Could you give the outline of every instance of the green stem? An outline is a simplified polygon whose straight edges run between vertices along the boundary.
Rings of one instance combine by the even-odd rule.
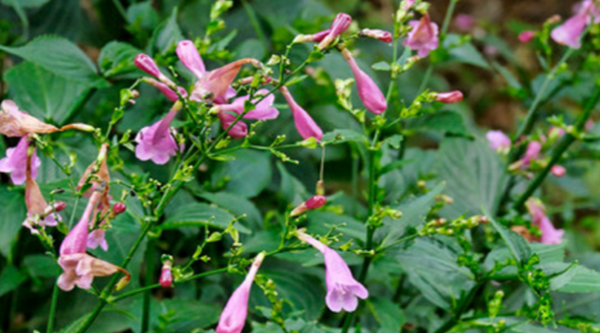
[[[145,286],[150,286],[154,280],[154,275],[155,249],[152,241],[148,241],[147,244],[145,262],[146,260],[146,265]],[[151,291],[147,290],[144,294],[143,301],[143,307],[141,328],[141,332],[147,332],[149,327],[150,319]]]
[[[451,329],[460,321],[462,316],[466,311],[469,307],[472,302],[479,291],[485,284],[486,279],[484,279],[474,286],[466,297],[462,299],[457,308],[455,312],[449,320],[448,320],[433,333],[443,333],[447,332]]]
[[[59,291],[58,284],[54,284],[53,292],[52,295],[51,304],[46,333],[53,333],[57,306],[58,298]]]
[[[576,139],[576,137],[570,133],[567,133],[559,143],[555,149],[549,162],[547,165],[536,177],[529,185],[525,191],[514,204],[513,208],[517,210],[521,209],[527,200],[541,184],[549,173],[554,165],[558,162],[569,147]],[[584,128],[586,122],[589,118],[596,105],[600,99],[600,86],[597,86],[595,91],[591,98],[586,103],[584,110],[575,127],[577,133],[581,132]]]

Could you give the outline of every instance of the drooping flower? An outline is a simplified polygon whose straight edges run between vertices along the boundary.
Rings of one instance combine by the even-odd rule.
[[[232,138],[239,139],[246,137],[248,134],[248,126],[244,122],[240,121],[236,122],[229,130],[229,128],[234,122],[238,117],[234,115],[224,111],[218,113],[218,117],[220,121],[222,127],[224,131],[228,129],[228,133]]]
[[[163,93],[167,98],[173,102],[175,102],[179,100],[179,95],[175,92],[165,84],[156,80],[155,79],[146,77],[147,78],[143,78],[143,81],[153,86]],[[181,96],[185,98],[189,97],[188,96],[187,92],[183,87],[177,86],[178,91]]]
[[[439,38],[438,34],[439,32],[438,25],[430,20],[429,14],[425,14],[419,21],[414,20],[409,22],[409,24],[412,28],[403,44],[413,50],[417,51],[420,58],[426,57],[431,51],[436,49],[439,45]]]
[[[172,287],[173,283],[172,266],[172,261],[170,260],[165,260],[163,264],[159,281],[162,287],[168,288]]]
[[[531,198],[526,202],[526,206],[533,220],[533,224],[537,226],[541,230],[541,235],[540,242],[546,244],[558,244],[562,243],[562,238],[564,234],[564,230],[555,228],[552,223],[547,216],[545,211],[545,207],[539,199]]]
[[[229,299],[220,317],[216,332],[219,333],[241,333],[244,327],[247,315],[248,303],[251,288],[255,277],[264,259],[264,254],[260,253],[254,260],[246,277],[242,283],[234,292]]]
[[[328,34],[323,38],[318,45],[318,48],[322,50],[327,47],[339,36],[345,31],[347,30],[351,23],[352,19],[350,15],[343,13],[338,13],[333,21],[330,29]]]
[[[279,111],[273,107],[275,96],[265,89],[261,89],[256,92],[256,96],[266,96],[257,104],[256,104],[254,109],[246,113],[243,118],[248,119],[255,119],[264,120],[275,119],[279,115]],[[249,95],[237,98],[230,104],[220,104],[215,107],[221,112],[226,111],[236,112],[240,116],[244,111],[245,103],[250,97]],[[255,103],[261,98],[259,97],[255,97],[252,102]]]
[[[584,11],[570,18],[565,22],[561,25],[553,29],[551,33],[551,36],[554,41],[559,44],[568,46],[571,48],[577,49],[581,47],[581,36],[587,24],[588,20],[588,16]]]
[[[521,163],[521,167],[525,169],[526,168],[530,165],[531,161],[535,160],[538,157],[542,147],[541,143],[537,141],[531,141],[528,145],[524,155],[523,156],[519,161]]]
[[[118,202],[113,205],[112,210],[115,215],[119,215],[125,212],[127,208],[124,202]]]
[[[83,215],[77,224],[64,239],[59,251],[60,255],[58,263],[64,271],[58,278],[57,284],[63,291],[70,291],[76,286],[85,289],[89,289],[94,277],[108,276],[120,271],[126,275],[119,283],[117,288],[124,286],[129,281],[131,277],[129,273],[121,268],[105,261],[93,257],[85,253],[88,240],[89,232],[88,228],[90,216],[98,203],[102,195],[101,189],[94,192],[89,201]]]
[[[347,49],[343,49],[342,54],[350,66],[355,78],[359,97],[368,110],[375,114],[382,114],[387,108],[387,103],[385,97],[375,82],[365,73],[361,70],[354,59],[351,54]]]
[[[386,43],[391,43],[393,40],[393,34],[388,31],[377,29],[364,29],[360,31],[359,35],[379,40]]]
[[[49,205],[45,200],[38,185],[33,178],[28,176],[26,181],[25,198],[27,209],[27,216],[22,225],[30,230],[32,234],[39,234],[38,228],[44,228],[47,226],[56,226],[61,219],[61,217],[58,213],[66,208],[66,203],[60,201]]]
[[[305,110],[298,105],[293,98],[290,93],[287,87],[283,86],[279,88],[282,94],[286,100],[289,106],[291,111],[294,118],[295,125],[299,133],[303,139],[307,139],[313,137],[319,141],[322,139],[323,133],[321,129]]]
[[[234,97],[236,93],[236,91],[230,87],[243,65],[248,64],[252,64],[258,68],[261,64],[258,60],[250,58],[245,58],[233,62],[221,67],[206,73],[197,80],[189,99],[200,102],[206,99],[210,99],[219,104],[226,103],[228,99]]]
[[[499,152],[506,152],[510,149],[511,143],[510,138],[501,131],[494,130],[487,132],[486,137],[492,149]]]
[[[315,195],[310,198],[295,208],[294,209],[290,214],[291,218],[299,215],[309,210],[312,210],[317,209],[321,207],[326,204],[327,200],[325,196],[321,195]]]
[[[455,91],[454,91],[439,93],[436,96],[435,101],[448,104],[461,102],[463,99],[463,93],[457,90]]]
[[[334,312],[339,312],[343,309],[348,312],[356,310],[358,303],[358,298],[365,299],[369,296],[368,290],[359,282],[355,280],[350,269],[344,260],[336,251],[331,249],[324,244],[299,230],[298,238],[312,246],[323,254],[325,262],[326,272],[326,283],[328,291],[326,297],[326,303],[329,309]]]
[[[31,134],[39,133],[41,134],[52,133],[60,130],[56,127],[42,122],[23,111],[19,110],[18,106],[11,100],[3,100],[0,106],[0,134],[3,134],[9,137],[22,137]]]
[[[20,185],[26,182],[27,178],[28,161],[29,159],[28,152],[30,148],[30,138],[24,135],[20,140],[16,147],[6,149],[6,157],[0,159],[0,173],[10,173],[12,182],[16,185]],[[32,148],[33,152],[31,156],[31,178],[37,178],[38,170],[41,164],[41,162],[36,153],[35,148]]]
[[[526,31],[521,32],[518,37],[519,41],[523,43],[528,43],[534,38],[536,33],[535,32],[530,30],[526,30]]]
[[[184,40],[179,42],[177,47],[176,52],[181,62],[199,79],[203,77],[206,72],[206,68],[200,55],[198,51],[191,40]]]
[[[560,165],[553,165],[550,171],[555,177],[563,177],[566,173],[566,168]]]
[[[171,156],[176,156],[177,152],[180,148],[171,133],[170,126],[177,113],[181,108],[181,104],[177,101],[164,118],[151,126],[145,127],[137,134],[135,140],[138,144],[135,151],[137,158],[143,161],[151,160],[155,163],[161,165],[166,164],[169,160]]]

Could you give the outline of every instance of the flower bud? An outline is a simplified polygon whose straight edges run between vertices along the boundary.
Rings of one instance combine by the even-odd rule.
[[[321,195],[315,195],[295,208],[290,214],[291,217],[296,217],[309,210],[312,210],[317,209],[321,207],[326,204],[327,200],[325,196]]]
[[[118,202],[114,204],[112,209],[114,214],[117,215],[121,214],[126,211],[126,207],[125,203],[119,202]]]
[[[148,74],[154,76],[154,77],[158,77],[162,75],[157,65],[152,58],[145,54],[140,54],[138,55],[137,55],[134,61],[135,66],[137,67]]]
[[[172,267],[172,263],[169,259],[163,263],[163,265],[159,282],[161,286],[167,288],[172,287],[173,282]]]
[[[524,43],[528,43],[529,42],[535,37],[535,32],[533,31],[527,30],[520,33],[518,38],[520,42]]]
[[[457,90],[457,91],[446,92],[437,94],[435,101],[448,104],[453,103],[457,103],[463,100],[463,96],[462,92],[461,92]]]
[[[556,177],[562,177],[566,174],[566,170],[563,166],[559,165],[554,165],[551,169],[551,173]]]
[[[393,37],[391,33],[387,31],[378,29],[364,29],[360,31],[360,36],[363,36],[379,40],[386,43],[390,43],[393,41]]]

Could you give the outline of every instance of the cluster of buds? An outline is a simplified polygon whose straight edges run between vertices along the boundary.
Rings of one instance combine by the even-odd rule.
[[[430,235],[438,234],[445,235],[454,235],[459,234],[466,230],[475,228],[476,227],[483,223],[488,223],[489,221],[487,217],[482,215],[477,215],[467,218],[461,218],[453,220],[450,222],[443,218],[439,218],[429,222],[419,231],[419,235],[423,236]]]

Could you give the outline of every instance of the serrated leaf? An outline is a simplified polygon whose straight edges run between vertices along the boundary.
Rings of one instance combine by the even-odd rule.
[[[175,47],[178,42],[184,39],[181,30],[178,25],[177,20],[178,9],[175,7],[172,12],[168,19],[160,24],[154,31],[151,40],[150,45],[152,45],[152,50],[156,50],[159,53],[164,54],[168,50]]]
[[[102,79],[98,74],[96,68],[90,58],[80,49],[70,41],[62,37],[56,36],[49,35],[36,38],[27,44],[19,47],[0,46],[0,50],[7,52],[25,59],[57,75],[70,80],[80,81],[92,85],[100,85]]]
[[[26,111],[34,117],[47,121],[51,120],[60,125],[64,124],[86,97],[92,87],[78,81],[67,79],[31,62],[24,62],[10,69],[5,76],[6,80],[10,85],[10,96],[21,109]]]
[[[600,292],[600,273],[586,267],[577,265],[562,274],[551,279],[550,289],[556,291],[568,293],[585,293]],[[564,264],[567,266],[570,264]]]
[[[500,235],[503,240],[514,258],[518,261],[522,263],[526,262],[530,258],[532,254],[531,248],[525,239],[520,235],[508,229],[499,223],[490,215],[486,211],[486,215],[492,225]]]
[[[396,332],[400,332],[402,327],[407,320],[405,315],[401,308],[396,304],[393,303],[390,299],[378,297],[380,298],[370,298],[366,301],[373,316],[380,326],[378,333]]]
[[[459,135],[461,136],[470,137],[471,135],[466,127],[463,119],[461,115],[452,111],[443,110],[432,114],[429,114],[417,119],[411,127],[412,129],[421,130],[437,131]]]
[[[135,57],[142,52],[131,45],[126,43],[116,41],[112,41],[104,46],[101,51],[98,59],[98,63],[102,73],[107,77],[118,75],[122,75],[138,73],[137,67],[135,66],[134,61]]]
[[[268,186],[272,179],[272,171],[270,157],[269,153],[247,150],[234,152],[235,159],[218,165],[212,175],[212,183],[215,184],[224,179],[228,179],[224,189],[227,192],[233,193],[246,198],[254,197],[260,193]]]
[[[236,218],[228,212],[220,208],[203,203],[192,203],[180,207],[171,214],[167,215],[166,220],[158,227],[161,229],[175,229],[185,227],[198,227],[206,225],[219,229],[225,229],[230,225],[228,224]],[[242,225],[239,222],[234,225],[236,229],[243,233],[250,233],[249,229]]]

